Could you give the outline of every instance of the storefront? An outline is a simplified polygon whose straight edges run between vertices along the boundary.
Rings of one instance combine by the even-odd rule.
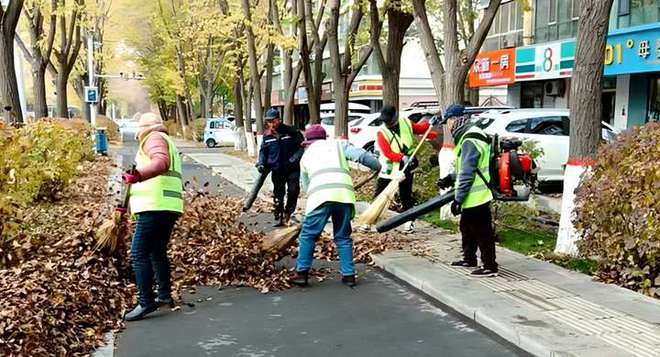
[[[494,51],[481,52],[475,60],[470,71],[468,79],[468,86],[471,88],[479,88],[479,106],[486,102],[490,105],[502,105],[507,104],[507,86],[514,83],[515,52],[514,48]]]
[[[575,42],[573,39],[516,48],[515,53],[515,84],[509,87],[509,100],[512,105],[522,108],[568,108],[570,92],[570,78],[572,74],[575,52]]]
[[[616,78],[616,103],[614,111],[614,125],[622,129],[636,125],[642,125],[647,122],[660,120],[660,23],[651,24],[611,31],[608,37],[605,56],[605,78]]]

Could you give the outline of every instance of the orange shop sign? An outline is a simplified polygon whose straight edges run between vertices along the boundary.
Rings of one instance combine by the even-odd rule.
[[[483,52],[478,55],[470,70],[468,82],[469,87],[474,88],[488,86],[496,86],[514,83],[515,79],[515,49],[506,49],[495,51]]]

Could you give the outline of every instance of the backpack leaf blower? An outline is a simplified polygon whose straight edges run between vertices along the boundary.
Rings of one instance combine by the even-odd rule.
[[[529,155],[517,152],[523,142],[517,139],[508,139],[500,141],[498,136],[487,136],[471,133],[471,138],[485,141],[491,146],[490,169],[490,180],[486,180],[485,175],[477,169],[477,173],[491,190],[495,199],[500,201],[521,202],[529,200],[532,184],[536,177],[537,170],[535,162]],[[380,233],[386,232],[406,222],[444,206],[454,200],[454,190],[438,196],[379,223],[375,228]]]

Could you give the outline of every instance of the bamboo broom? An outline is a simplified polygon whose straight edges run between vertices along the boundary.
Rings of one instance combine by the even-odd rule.
[[[280,252],[287,248],[294,243],[296,238],[301,230],[301,224],[296,224],[288,227],[281,228],[274,231],[264,238],[261,244],[261,248],[262,252],[269,254],[275,254]]]
[[[97,244],[96,242],[95,250],[105,250],[112,255],[120,245],[120,241],[126,232],[127,224],[125,217],[125,213],[115,209],[112,213],[111,218],[102,223],[96,232]],[[118,208],[125,210],[128,208],[131,184],[127,184],[123,193],[122,199]],[[134,172],[136,168],[134,164],[129,172]]]
[[[363,213],[358,217],[357,224],[361,226],[365,226],[372,225],[378,222],[384,211],[386,211],[398,190],[402,178],[393,178],[385,188],[375,199]],[[411,155],[410,159],[400,171],[400,172],[404,172],[423,144],[433,127],[430,124],[429,127],[424,134],[422,138]]]

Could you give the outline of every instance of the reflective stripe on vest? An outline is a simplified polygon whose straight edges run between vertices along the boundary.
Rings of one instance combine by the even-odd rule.
[[[471,133],[475,133],[487,137],[483,131],[475,126],[473,126],[463,135],[454,149],[456,173],[460,174],[462,168],[461,155],[462,144],[468,139],[476,148],[480,155],[477,167],[481,172],[486,180],[490,181],[490,172],[489,168],[490,162],[490,144],[482,140],[465,136]],[[475,171],[475,178],[468,194],[462,204],[462,208],[469,208],[478,206],[490,202],[493,198],[492,192],[481,177]],[[455,184],[455,189],[458,189],[458,179]]]
[[[404,118],[399,118],[399,135],[393,132],[383,124],[380,130],[390,145],[392,152],[399,153],[408,154],[408,152],[402,152],[404,146],[408,151],[412,149],[414,144],[414,137],[411,124],[409,120]],[[392,174],[400,170],[400,162],[393,162],[381,153],[378,158],[381,165],[381,170],[378,177],[389,179],[394,175]]]
[[[142,182],[138,183],[132,185],[130,191],[130,207],[132,213],[137,213],[151,211],[169,211],[183,213],[183,194],[181,160],[175,145],[168,135],[159,132],[148,134],[151,135],[160,135],[167,141],[170,166],[168,171],[160,175]],[[150,159],[143,150],[143,146],[147,138],[145,137],[140,143],[138,151],[135,160],[138,167],[142,167],[150,164]]]
[[[306,212],[308,214],[326,202],[337,202],[342,203],[355,204],[355,196],[352,179],[350,175],[350,170],[341,146],[340,142],[332,140],[319,140],[310,145],[306,150],[301,160],[301,166],[306,175],[309,177],[309,184],[307,189]]]

